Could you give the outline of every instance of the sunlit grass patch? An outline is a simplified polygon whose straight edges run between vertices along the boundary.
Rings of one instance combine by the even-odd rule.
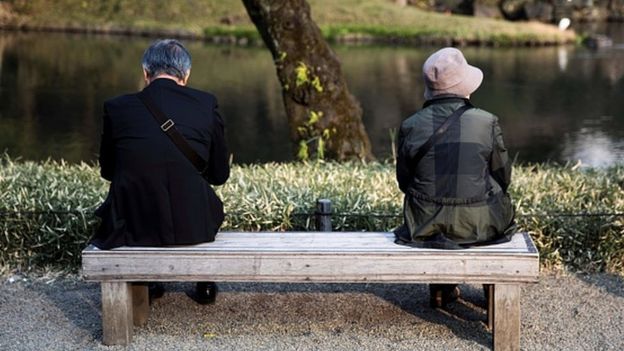
[[[401,7],[388,0],[308,0],[311,7],[312,17],[328,39],[335,41],[368,41],[411,44],[470,44],[503,46],[510,45],[532,45],[564,43],[575,43],[576,37],[572,31],[561,32],[555,26],[539,23],[513,23],[501,20],[427,12],[412,6]],[[122,0],[112,2],[73,0],[36,0],[22,1],[8,0],[13,13],[5,21],[13,26],[48,28],[87,28],[94,31],[132,33],[143,34],[150,31],[164,31],[173,35],[195,36],[214,39],[218,42],[237,43],[258,43],[260,38],[248,17],[242,1],[204,0],[166,1],[157,0],[147,1]],[[223,40],[224,35],[235,39]]]

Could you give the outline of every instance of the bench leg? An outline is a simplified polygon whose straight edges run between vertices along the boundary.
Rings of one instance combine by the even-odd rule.
[[[147,322],[149,315],[149,301],[148,288],[147,284],[132,284],[132,294],[133,316],[133,322],[134,326],[144,326]]]
[[[520,350],[520,286],[517,284],[496,284],[494,287],[494,314],[493,337],[494,351],[516,351]]]
[[[106,345],[127,345],[131,343],[133,328],[133,317],[132,294],[131,283],[127,282],[118,282],[106,281],[101,283],[102,309],[103,343]]]

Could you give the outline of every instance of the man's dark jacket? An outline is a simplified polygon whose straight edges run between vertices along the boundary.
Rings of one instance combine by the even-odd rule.
[[[212,94],[179,85],[173,80],[161,78],[153,81],[145,90],[160,109],[169,117],[188,142],[210,164],[205,179],[194,167],[166,135],[136,94],[123,95],[105,102],[103,128],[100,155],[101,176],[111,182],[107,200],[96,212],[102,219],[102,223],[91,243],[104,249],[122,246],[157,246],[200,243],[213,241],[224,217],[222,204],[209,184],[221,185],[229,178],[229,167],[222,120],[217,111],[217,100]]]
[[[469,109],[456,122],[451,125],[419,162],[413,160],[419,149],[452,113],[466,104],[466,99],[454,97],[444,97],[428,101],[423,109],[403,122],[399,131],[397,166],[396,173],[400,189],[405,193],[404,210],[405,226],[395,232],[402,241],[415,243],[426,240],[436,234],[441,234],[458,244],[473,244],[503,239],[510,236],[514,229],[514,211],[507,190],[511,181],[511,166],[503,140],[497,117],[483,110],[476,108]]]

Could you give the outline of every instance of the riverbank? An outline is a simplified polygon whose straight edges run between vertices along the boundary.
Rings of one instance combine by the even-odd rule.
[[[249,19],[241,1],[193,0],[182,2],[145,2],[119,1],[114,4],[69,0],[58,1],[53,4],[43,0],[34,0],[29,2],[7,1],[0,4],[0,28],[12,30],[45,31],[59,31],[164,37],[162,36],[198,39],[219,43],[246,45],[261,45],[260,37]],[[378,43],[408,45],[463,45],[518,46],[554,45],[578,42],[578,38],[573,31],[559,31],[555,26],[533,22],[512,23],[501,20],[426,12],[413,7],[402,7],[387,0],[346,0],[342,1],[322,0],[309,0],[313,17],[328,40],[343,43]]]
[[[99,284],[83,282],[79,277],[50,275],[36,277],[0,276],[0,349],[8,351],[47,350],[257,350],[378,350],[490,350],[492,338],[485,325],[486,316],[481,286],[461,285],[462,298],[445,311],[428,308],[428,288],[422,284],[258,284],[220,283],[220,293],[214,305],[201,306],[194,303],[183,293],[191,284],[166,284],[166,295],[152,304],[149,319],[145,327],[135,328],[133,343],[128,347],[107,347],[101,344],[102,334]],[[539,283],[522,287],[521,345],[523,350],[624,350],[624,281],[621,277],[603,274],[581,275],[557,275],[545,273],[541,275]]]

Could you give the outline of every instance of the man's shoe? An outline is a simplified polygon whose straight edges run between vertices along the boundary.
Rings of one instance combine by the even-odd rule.
[[[204,305],[211,304],[215,302],[218,291],[217,283],[211,282],[197,282],[196,285],[195,290],[186,293],[190,298],[199,304]]]
[[[430,308],[445,308],[449,303],[454,302],[458,299],[460,295],[460,291],[457,285],[451,284],[430,284]]]
[[[155,282],[151,282],[147,284],[148,286],[148,291],[149,303],[151,304],[153,300],[160,298],[164,295],[165,289],[163,284],[161,283]]]

